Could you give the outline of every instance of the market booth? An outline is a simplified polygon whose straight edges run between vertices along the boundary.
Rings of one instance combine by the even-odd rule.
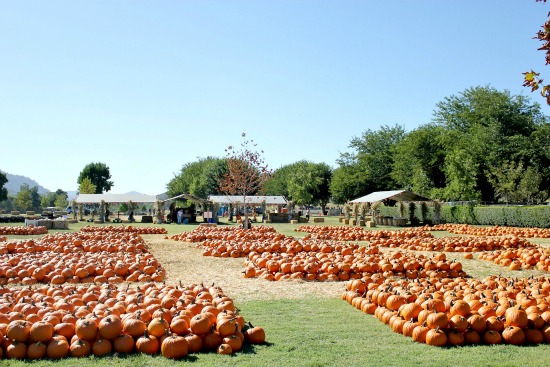
[[[257,215],[260,215],[266,223],[285,223],[289,222],[289,216],[286,211],[287,201],[283,196],[248,196],[244,197],[240,195],[210,195],[208,198],[209,201],[218,206],[227,206],[227,210],[228,214],[232,220],[233,210],[239,211],[240,209],[249,211],[249,216],[254,214],[256,208],[262,208],[262,213]]]
[[[432,200],[407,190],[394,190],[390,191],[384,191],[374,192],[365,196],[350,201],[347,203],[352,205],[356,204],[381,202],[386,206],[395,206],[397,202],[413,202],[432,201]],[[402,217],[379,217],[373,216],[374,220],[377,224],[399,226],[405,226],[407,222],[407,219]]]
[[[83,205],[98,205],[103,202],[108,205],[111,204],[119,204],[131,202],[137,204],[148,204],[157,202],[157,197],[153,195],[137,194],[116,194],[106,193],[104,194],[79,194],[75,200],[81,209]],[[142,215],[142,223],[152,223],[154,218],[150,215]],[[120,213],[117,211],[117,218],[120,222]],[[102,213],[100,213],[100,218],[102,218]]]

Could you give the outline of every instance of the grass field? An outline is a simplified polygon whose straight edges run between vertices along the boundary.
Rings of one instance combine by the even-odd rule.
[[[200,256],[200,251],[192,245],[165,239],[165,235],[144,235],[152,251],[162,264],[166,264],[169,283],[181,280],[185,284],[210,276],[233,298],[247,321],[265,328],[268,344],[250,347],[232,356],[223,356],[212,353],[191,355],[180,361],[171,361],[164,358],[139,355],[76,359],[72,358],[59,361],[42,360],[37,362],[1,360],[0,366],[158,366],[375,366],[550,366],[550,345],[517,347],[504,345],[451,348],[437,348],[413,342],[410,338],[392,332],[390,327],[383,324],[374,317],[360,312],[339,298],[344,289],[344,283],[275,282],[271,283],[256,279],[243,279],[238,272],[242,259],[207,258]],[[449,259],[455,257],[461,260],[467,272],[476,278],[491,274],[510,275],[504,269],[487,262],[476,260],[463,260],[460,254],[448,254]],[[300,237],[305,234],[293,231],[300,225],[272,224],[281,233]],[[194,229],[196,225],[178,225],[164,225],[170,235]],[[337,218],[326,218],[325,225],[339,225]],[[88,223],[71,224],[70,231],[77,230]],[[510,272],[517,277],[530,275],[534,272]],[[539,244],[548,245],[549,240],[536,240]],[[138,223],[133,225],[158,226]],[[7,236],[11,239],[23,237]]]

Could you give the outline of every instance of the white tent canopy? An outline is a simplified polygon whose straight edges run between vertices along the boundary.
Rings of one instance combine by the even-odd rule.
[[[246,204],[261,205],[264,200],[267,205],[283,205],[287,204],[287,200],[282,196],[246,196]],[[221,204],[243,204],[243,196],[237,195],[209,195],[208,200],[214,203]]]
[[[371,203],[385,200],[404,201],[431,201],[431,199],[427,198],[406,190],[396,190],[392,191],[383,191],[375,192],[348,202],[352,204],[355,203],[362,203],[367,202]]]
[[[130,201],[137,203],[155,203],[157,200],[156,196],[152,195],[138,194],[112,194],[106,193],[104,194],[79,194],[76,198],[76,203],[81,204],[99,204],[102,200],[107,203],[126,203]]]

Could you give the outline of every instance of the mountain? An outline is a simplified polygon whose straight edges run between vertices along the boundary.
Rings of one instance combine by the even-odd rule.
[[[43,195],[51,191],[42,186],[32,179],[24,176],[19,175],[15,175],[2,171],[6,176],[8,180],[4,187],[8,190],[8,194],[15,195],[20,191],[21,185],[26,184],[31,188],[37,186],[39,195]]]

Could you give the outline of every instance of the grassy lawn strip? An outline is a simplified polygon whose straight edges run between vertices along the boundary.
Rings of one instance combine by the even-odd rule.
[[[544,366],[550,364],[550,345],[541,345],[534,347],[515,347],[503,345],[454,348],[443,349],[412,342],[412,340],[392,332],[389,326],[383,324],[372,316],[363,314],[340,299],[332,298],[317,298],[313,299],[257,301],[249,301],[239,305],[242,312],[253,324],[261,325],[265,328],[269,344],[264,346],[254,346],[232,356],[224,356],[213,354],[191,355],[180,361],[171,361],[164,358],[135,355],[124,357],[91,358],[77,359],[72,358],[54,362],[46,360],[34,362],[3,360],[1,366],[74,366],[78,367],[129,366],[237,366],[251,367],[268,366],[454,366],[518,366],[527,364],[531,366]]]

